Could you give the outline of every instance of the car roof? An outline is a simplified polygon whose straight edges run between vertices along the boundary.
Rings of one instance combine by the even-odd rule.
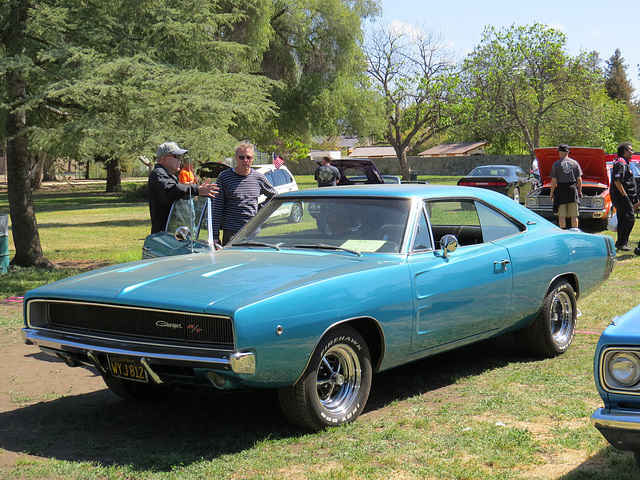
[[[465,187],[450,185],[408,184],[369,184],[367,185],[351,185],[331,187],[313,188],[284,193],[277,197],[293,196],[298,197],[342,197],[346,196],[379,197],[400,197],[411,198],[415,197],[426,198],[467,197],[483,198],[493,201],[504,198],[514,201],[503,195],[486,189],[480,189],[472,187]]]

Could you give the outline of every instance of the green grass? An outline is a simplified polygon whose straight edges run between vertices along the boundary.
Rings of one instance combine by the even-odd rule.
[[[1,479],[67,478],[72,479],[285,479],[500,479],[629,480],[638,477],[631,454],[612,449],[591,424],[588,417],[601,403],[593,385],[592,362],[598,335],[614,317],[638,304],[640,257],[627,253],[620,255],[611,278],[593,294],[579,301],[581,311],[575,343],[566,354],[554,359],[534,360],[516,349],[509,338],[501,338],[448,353],[376,375],[364,415],[353,424],[309,435],[292,428],[280,413],[274,393],[260,391],[217,396],[197,391],[180,392],[169,399],[150,404],[126,404],[103,390],[81,395],[77,394],[30,396],[11,386],[0,391],[24,406],[0,414],[0,455],[19,453],[16,466],[0,467]],[[36,208],[45,255],[56,261],[86,260],[111,262],[139,258],[142,240],[149,230],[147,203],[76,188],[74,192],[36,194]],[[21,269],[0,277],[0,298],[23,294],[28,289],[78,271]],[[0,308],[0,333],[15,332],[14,342],[19,342],[20,314]],[[630,238],[640,240],[640,220]],[[36,356],[32,348],[25,346],[25,357]],[[31,360],[30,366],[36,373],[41,362]],[[6,197],[0,197],[0,211],[6,210]],[[314,184],[303,177],[300,185]]]

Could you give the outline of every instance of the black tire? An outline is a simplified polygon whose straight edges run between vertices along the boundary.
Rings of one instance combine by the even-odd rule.
[[[571,344],[575,335],[577,312],[575,292],[570,284],[565,280],[559,280],[553,284],[545,298],[541,309],[537,316],[530,325],[516,333],[520,342],[534,354],[549,358],[557,356],[567,351]]]
[[[519,187],[514,187],[514,189],[512,195],[512,199],[518,203],[520,203],[520,191]]]
[[[334,426],[355,421],[363,410],[368,399],[372,377],[371,360],[369,350],[361,335],[355,330],[349,327],[340,327],[327,333],[320,341],[303,375],[295,385],[278,389],[278,396],[283,413],[295,425],[315,431],[320,430],[328,426]]]
[[[134,401],[154,401],[163,399],[170,395],[175,388],[171,386],[160,386],[150,383],[144,383],[131,380],[127,380],[113,377],[109,375],[104,375],[103,379],[108,388],[114,393],[125,400]]]
[[[291,209],[291,213],[289,217],[288,218],[288,222],[291,223],[298,223],[301,221],[303,214],[302,206],[299,202],[294,202]]]

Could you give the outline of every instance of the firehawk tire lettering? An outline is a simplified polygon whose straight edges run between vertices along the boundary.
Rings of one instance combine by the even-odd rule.
[[[319,430],[325,427],[352,422],[361,414],[368,398],[371,384],[372,372],[370,353],[364,340],[358,332],[350,327],[340,327],[327,333],[318,344],[302,377],[295,385],[279,389],[278,394],[282,410],[291,422],[304,428],[312,430]]]

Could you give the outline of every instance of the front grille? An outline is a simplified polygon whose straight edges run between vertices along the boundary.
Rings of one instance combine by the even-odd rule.
[[[47,317],[49,325],[79,331],[141,337],[148,339],[159,339],[198,344],[206,343],[219,348],[233,349],[233,328],[231,319],[227,317],[184,313],[162,310],[145,309],[98,304],[67,302],[47,302]]]

